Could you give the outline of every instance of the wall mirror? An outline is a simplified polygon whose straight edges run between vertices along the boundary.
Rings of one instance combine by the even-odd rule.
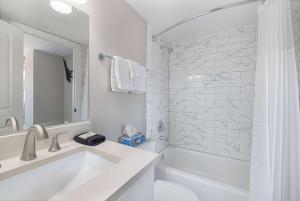
[[[89,19],[88,15],[71,6],[68,14],[60,13],[51,8],[49,0],[0,0],[0,110],[0,136],[28,128],[35,124],[40,124],[46,126],[82,121],[87,120],[88,86],[88,63]]]

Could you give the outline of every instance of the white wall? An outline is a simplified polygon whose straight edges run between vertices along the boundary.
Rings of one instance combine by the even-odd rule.
[[[33,55],[33,115],[33,123],[36,124],[49,125],[53,125],[60,124],[64,122],[64,85],[65,75],[63,65],[63,58],[59,56],[49,54],[34,50]]]
[[[134,125],[139,129],[145,131],[145,119],[146,107],[145,94],[135,95],[112,93],[110,87],[110,60],[108,59],[103,63],[99,61],[97,57],[100,52],[112,55],[116,55],[134,60],[145,65],[146,45],[146,22],[123,0],[89,0],[87,5],[82,6],[83,11],[90,15],[89,57],[90,61],[89,70],[89,115],[93,125],[93,130],[105,135],[108,139],[116,141],[121,134],[121,125],[130,123]]]
[[[170,144],[190,149],[247,161],[250,160],[252,128],[254,93],[256,57],[256,25],[241,25],[224,31],[201,36],[193,39],[179,42],[172,44],[174,51],[171,57],[169,75],[170,79],[169,86],[169,126]]]
[[[156,150],[159,151],[163,149],[168,143],[168,131],[169,117],[168,113],[169,101],[168,97],[169,81],[169,58],[170,56],[166,48],[168,44],[161,38],[160,38],[155,42],[152,41],[153,32],[150,26],[147,26],[147,63],[146,65],[148,70],[146,74],[146,85],[147,89],[146,102],[147,107],[146,108],[147,136],[152,138],[156,140]],[[161,120],[163,121],[165,126],[165,130],[159,133],[158,127]]]

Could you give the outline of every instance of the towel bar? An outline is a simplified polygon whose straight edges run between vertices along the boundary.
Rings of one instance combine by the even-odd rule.
[[[114,57],[103,53],[99,53],[98,56],[99,61],[103,62],[105,59],[106,58],[114,59],[112,58]],[[128,94],[133,94],[133,92],[132,91],[128,91]],[[145,68],[146,71],[149,71],[147,70],[149,69]]]
[[[106,59],[104,58],[109,58],[113,59],[113,57],[109,55],[106,55],[102,53],[100,53],[98,54],[98,58],[100,61],[104,61]]]
[[[113,56],[107,55],[103,53],[99,53],[98,56],[99,61],[101,61],[101,62],[105,60],[105,58],[108,58],[113,59]],[[147,68],[144,69],[147,71],[149,71],[149,69]]]

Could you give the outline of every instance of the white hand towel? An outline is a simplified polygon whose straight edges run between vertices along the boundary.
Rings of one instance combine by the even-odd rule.
[[[111,68],[111,86],[113,91],[120,92],[130,92],[134,90],[134,83],[132,77],[133,72],[128,63],[127,60],[116,56],[114,56]]]
[[[114,60],[112,60],[111,69],[111,88],[113,92],[121,92],[119,93],[123,92],[127,92],[125,91],[119,90],[118,87],[116,77],[114,62]]]
[[[141,65],[136,62],[132,61],[129,61],[131,67],[133,72],[134,86],[134,92],[137,93],[142,93],[146,92],[146,71],[145,67]]]
[[[133,67],[131,63],[131,60],[128,60],[127,58],[127,62],[129,67],[129,79],[133,81],[134,83],[134,76]]]

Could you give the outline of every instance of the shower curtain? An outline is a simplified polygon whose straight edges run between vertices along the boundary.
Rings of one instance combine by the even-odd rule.
[[[87,49],[86,58],[86,64],[85,68],[86,70],[84,78],[83,92],[82,99],[81,116],[81,121],[89,120],[88,119],[88,87],[89,67],[88,69],[89,65],[88,63],[89,59],[89,52]]]
[[[259,11],[258,44],[258,50],[256,80],[256,93],[254,114],[253,137],[251,168],[250,197],[250,201],[300,201],[300,134],[299,99],[297,77],[294,42],[292,24],[291,10],[289,0],[266,0],[264,4],[260,5]]]

